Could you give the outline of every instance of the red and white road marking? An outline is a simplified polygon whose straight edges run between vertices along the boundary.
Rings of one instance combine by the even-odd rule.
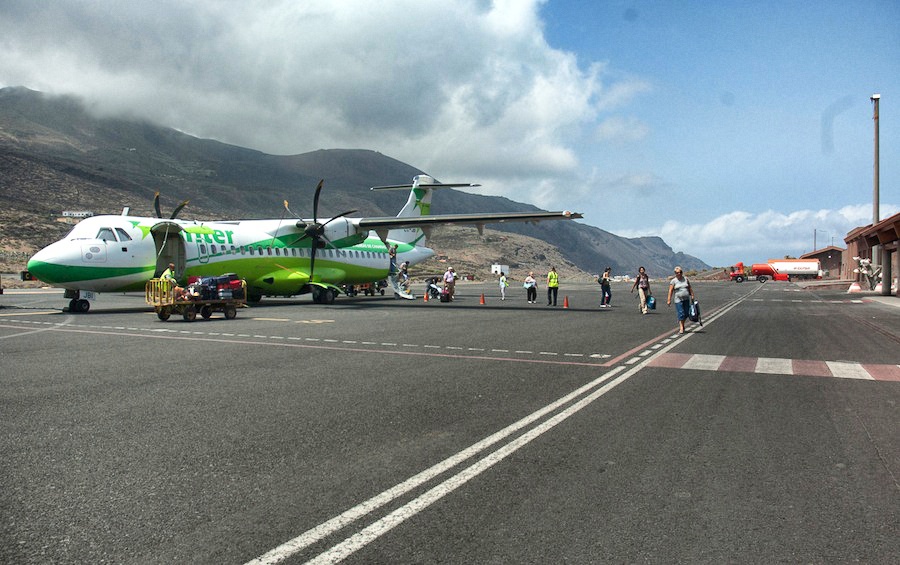
[[[781,358],[751,357],[673,353],[669,352],[661,355],[652,361],[648,366],[680,369],[767,374],[843,378],[900,382],[900,365],[859,363],[853,362],[787,359]]]

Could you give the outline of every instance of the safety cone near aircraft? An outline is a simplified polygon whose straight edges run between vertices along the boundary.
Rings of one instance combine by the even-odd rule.
[[[563,308],[569,308],[569,304],[567,294],[564,298]]]
[[[72,312],[87,312],[97,292],[142,291],[147,280],[157,277],[173,262],[177,278],[186,282],[189,277],[219,276],[229,272],[246,281],[247,301],[256,302],[264,296],[290,296],[311,293],[315,303],[330,304],[343,291],[342,287],[389,279],[394,267],[406,261],[411,267],[434,256],[434,251],[425,246],[426,237],[434,225],[469,224],[483,231],[484,224],[579,219],[583,215],[569,211],[430,215],[433,189],[452,187],[473,187],[477,184],[440,184],[427,175],[417,175],[411,184],[374,187],[370,190],[409,190],[407,202],[396,217],[348,217],[355,209],[320,219],[318,204],[323,182],[315,188],[312,219],[286,218],[287,202],[280,218],[263,220],[207,221],[176,219],[186,202],[178,206],[169,218],[163,218],[156,198],[154,202],[156,217],[130,216],[126,207],[122,215],[93,216],[80,221],[66,237],[42,249],[30,259],[23,277],[30,276],[64,290]],[[393,287],[399,297],[413,300],[413,295]],[[396,261],[392,266],[388,247],[396,246]]]
[[[483,293],[482,293],[480,297],[480,305],[485,305],[485,297]]]

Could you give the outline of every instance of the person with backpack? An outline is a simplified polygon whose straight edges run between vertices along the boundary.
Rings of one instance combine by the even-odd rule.
[[[599,278],[599,282],[601,286],[601,301],[600,308],[611,308],[611,267],[607,267]]]

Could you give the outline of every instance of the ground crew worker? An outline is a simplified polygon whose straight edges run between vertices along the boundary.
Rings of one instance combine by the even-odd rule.
[[[557,306],[557,300],[559,281],[559,277],[554,265],[551,268],[547,276],[547,285],[548,305]]]
[[[181,298],[184,292],[183,288],[178,286],[175,275],[175,267],[174,263],[169,263],[168,268],[164,270],[162,274],[160,275],[160,279],[166,281],[170,281],[173,289],[174,295],[177,298]]]
[[[164,270],[162,274],[160,275],[160,279],[166,280],[170,280],[174,283],[176,279],[175,274],[175,267],[174,263],[169,263],[168,268]]]

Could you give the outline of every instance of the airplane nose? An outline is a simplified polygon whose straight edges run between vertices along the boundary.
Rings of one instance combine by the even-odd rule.
[[[61,266],[59,263],[57,255],[53,249],[53,244],[39,251],[27,261],[26,269],[36,278],[44,282],[52,284],[59,282]]]

